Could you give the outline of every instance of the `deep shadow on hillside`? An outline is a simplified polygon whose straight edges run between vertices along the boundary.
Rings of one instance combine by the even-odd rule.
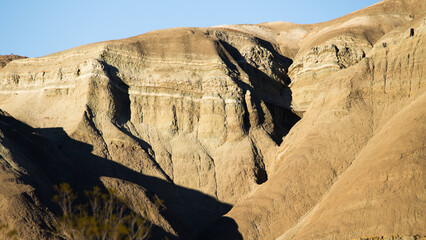
[[[0,130],[4,133],[7,140],[2,143],[10,152],[15,162],[28,172],[22,180],[36,189],[37,196],[46,206],[54,212],[59,213],[58,208],[50,201],[55,193],[53,186],[63,182],[69,183],[79,196],[84,196],[83,191],[99,186],[105,190],[99,177],[109,177],[139,185],[147,190],[148,197],[157,196],[164,201],[165,208],[161,213],[179,235],[181,239],[194,239],[198,233],[203,231],[202,227],[217,219],[229,210],[232,206],[220,202],[213,198],[198,191],[181,187],[165,180],[139,173],[116,162],[91,154],[93,147],[88,144],[71,139],[61,128],[33,128],[11,117],[0,114]],[[164,238],[175,239],[173,235],[169,234],[159,227],[154,225],[152,239]],[[238,232],[236,222],[229,222],[229,228]],[[191,221],[195,225],[189,226],[184,224]]]

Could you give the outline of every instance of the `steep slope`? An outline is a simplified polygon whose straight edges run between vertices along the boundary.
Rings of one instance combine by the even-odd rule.
[[[149,216],[153,226],[152,236],[157,237],[167,236],[172,239],[176,236],[186,237],[185,229],[174,230],[169,223],[174,222],[174,227],[179,227],[178,221],[166,210],[161,210],[155,203],[156,197],[146,189],[139,186],[141,181],[148,182],[153,180],[140,175],[118,165],[104,163],[103,160],[88,152],[84,155],[83,151],[90,149],[89,145],[66,138],[59,140],[57,134],[64,134],[60,129],[50,128],[36,129],[16,120],[8,114],[0,110],[0,157],[2,185],[0,187],[0,224],[8,224],[8,230],[16,230],[20,239],[56,239],[52,231],[52,225],[54,214],[59,212],[58,206],[52,202],[53,196],[58,193],[52,187],[65,181],[71,185],[79,196],[84,196],[83,190],[91,189],[95,186],[117,189],[118,196],[127,199],[133,209],[144,216]],[[117,175],[126,175],[126,179],[122,177],[117,179]],[[4,237],[0,230],[0,239]],[[136,210],[135,206],[143,207]],[[71,149],[74,154],[69,154]],[[56,138],[52,139],[54,133]],[[139,191],[129,191],[135,189]],[[75,148],[79,149],[78,153]]]
[[[292,107],[294,111],[301,115],[305,112],[312,100],[318,86],[329,77],[336,72],[354,65],[366,56],[378,39],[396,27],[400,26],[424,14],[426,7],[425,1],[407,0],[386,0],[366,8],[327,22],[312,24],[298,24],[283,22],[264,23],[257,25],[240,25],[222,26],[233,29],[237,29],[258,36],[275,44],[280,48],[282,55],[291,58],[294,62],[288,71],[292,82],[290,86],[292,90]]]
[[[409,25],[393,31],[380,40],[377,47],[373,48],[371,56],[359,68],[368,68],[372,74],[366,79],[371,79],[369,84],[365,79],[356,89],[364,101],[370,101],[372,112],[372,125],[373,134],[361,151],[357,154],[349,167],[340,175],[338,179],[311,212],[294,238],[299,239],[325,238],[333,235],[339,238],[362,237],[381,235],[405,234],[409,235],[424,234],[425,219],[422,217],[426,206],[425,183],[425,161],[426,155],[425,142],[426,118],[423,110],[426,100],[424,81],[426,53],[425,43],[426,25],[425,18],[421,18]],[[411,28],[415,34],[411,37]],[[402,69],[408,69],[402,73]]]
[[[313,25],[311,30],[307,33],[299,43],[300,47],[295,58],[289,74],[292,80],[293,99],[292,106],[295,111],[300,112],[304,112],[312,101],[316,88],[332,74],[355,64],[365,57],[379,38],[394,28],[414,19],[422,15],[426,10],[426,6],[425,2],[412,0],[406,1],[391,0],[381,2],[369,7],[337,19],[327,22]]]
[[[35,128],[44,129],[45,137],[64,146],[63,153],[75,163],[89,166],[87,171],[99,177],[106,176],[134,182],[136,186],[129,185],[123,194],[131,196],[134,191],[137,196],[141,187],[163,199],[167,208],[194,234],[227,211],[237,201],[268,178],[269,159],[273,157],[268,150],[277,146],[283,136],[298,119],[289,109],[290,103],[287,69],[291,61],[281,56],[270,43],[242,32],[217,29],[192,29],[184,28],[157,31],[131,38],[88,45],[40,58],[13,61],[0,71],[0,107],[16,118]],[[111,172],[107,164],[109,160],[141,175],[128,179],[125,171]],[[102,178],[102,184],[122,190],[119,183],[113,184]],[[106,165],[96,168],[94,164]]]
[[[51,183],[37,165],[26,158],[26,153],[22,151],[22,142],[19,141],[19,136],[11,129],[9,124],[4,122],[4,118],[11,117],[0,110],[0,177],[1,181],[0,190],[0,224],[9,224],[9,230],[19,230],[21,238],[46,238],[47,234],[46,229],[53,216],[50,212],[46,212],[46,209],[36,195],[36,191],[46,193],[42,185]],[[0,230],[0,237],[4,237]],[[31,227],[20,227],[26,225]],[[34,175],[30,176],[31,171]]]
[[[332,75],[319,86],[312,101],[303,118],[284,139],[277,156],[277,161],[272,169],[276,169],[275,173],[270,173],[270,179],[246,199],[236,204],[223,221],[218,221],[217,228],[221,228],[228,218],[234,219],[244,239],[324,239],[347,239],[372,236],[424,234],[425,221],[423,217],[425,206],[425,147],[424,129],[426,124],[424,116],[425,90],[424,82],[425,66],[425,44],[426,20],[424,16],[384,35],[375,45],[366,57],[357,64]]]
[[[190,239],[342,239],[405,236],[414,239],[425,234],[425,128],[425,59],[426,5],[423,1],[405,0],[386,0],[375,5],[329,22],[307,25],[280,22],[255,25],[220,26],[211,28],[180,28],[156,31],[130,38],[86,45],[40,58],[14,60],[0,70],[0,108],[12,115],[0,111],[0,176],[5,182],[0,188],[0,219],[5,219],[18,229],[21,238],[48,238],[50,225],[56,210],[50,199],[54,195],[53,185],[67,181],[79,192],[98,186],[114,189],[133,206],[143,201],[154,226],[154,237]],[[158,198],[164,200],[164,208],[160,209],[153,203]],[[134,212],[144,212],[134,207]]]

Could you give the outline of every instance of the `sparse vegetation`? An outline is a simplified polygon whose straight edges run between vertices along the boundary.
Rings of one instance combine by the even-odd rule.
[[[105,240],[132,239],[137,240],[148,239],[151,229],[151,224],[149,220],[137,214],[129,208],[129,204],[124,199],[120,198],[111,190],[107,193],[103,193],[99,187],[95,187],[89,191],[84,191],[87,198],[87,203],[78,203],[77,195],[72,189],[70,185],[65,182],[55,187],[59,194],[54,197],[54,201],[61,207],[62,215],[56,220],[55,224],[56,230],[54,234],[59,237],[68,240],[84,240],[88,239]]]

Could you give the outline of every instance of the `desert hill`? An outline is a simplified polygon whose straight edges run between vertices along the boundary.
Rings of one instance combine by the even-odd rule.
[[[55,184],[67,182],[79,192],[94,186],[113,189],[135,206],[142,200],[154,225],[153,236],[186,239],[361,239],[373,237],[419,239],[425,235],[426,184],[425,171],[426,94],[424,85],[426,49],[426,4],[421,1],[387,0],[329,22],[307,25],[279,22],[254,25],[233,25],[208,28],[178,28],[155,31],[130,38],[86,45],[43,57],[13,60],[0,70],[0,176],[0,217],[17,229],[21,239],[52,238],[48,231],[58,210],[52,202]],[[161,209],[153,203],[158,198],[165,202]],[[142,211],[134,206],[133,211]]]

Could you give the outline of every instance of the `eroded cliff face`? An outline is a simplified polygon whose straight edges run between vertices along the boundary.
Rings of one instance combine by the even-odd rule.
[[[260,37],[278,45],[283,55],[292,59],[293,63],[288,71],[291,79],[292,101],[292,110],[302,116],[314,98],[316,89],[333,74],[357,63],[365,57],[380,38],[393,29],[423,15],[425,6],[417,1],[411,0],[387,0],[339,18],[326,22],[315,24],[298,24],[282,22],[263,23],[255,26],[247,25],[233,25],[225,27],[239,30]]]
[[[0,91],[1,108],[32,127],[40,130],[42,136],[64,146],[63,153],[75,160],[79,155],[89,159],[79,159],[78,164],[86,165],[86,171],[101,176],[120,178],[123,173],[112,173],[108,166],[95,166],[95,162],[91,157],[112,161],[144,176],[157,178],[162,184],[136,182],[164,200],[166,205],[191,232],[196,233],[228,210],[234,204],[257,186],[268,179],[267,173],[272,150],[298,119],[290,110],[290,103],[287,70],[292,61],[280,55],[272,44],[248,34],[237,31],[218,29],[172,29],[153,32],[128,39],[89,45],[40,58],[14,61],[7,65],[0,73],[2,87]],[[82,147],[70,148],[70,140],[89,146],[87,150]],[[126,193],[131,200],[131,192],[140,192],[139,187],[130,185]],[[119,183],[111,184],[102,177],[103,184],[122,190]]]
[[[221,229],[223,222],[230,218],[236,221],[239,233],[246,239],[350,239],[362,236],[366,237],[396,234],[409,235],[423,234],[426,223],[422,217],[425,206],[424,178],[425,170],[425,114],[422,107],[425,103],[424,75],[425,71],[425,41],[426,19],[420,16],[418,19],[391,31],[380,39],[360,62],[331,75],[321,83],[303,117],[284,139],[277,153],[276,172],[270,174],[271,178],[247,199],[237,203],[223,220],[216,222],[216,229]],[[228,232],[222,237],[232,236],[233,232]]]
[[[0,161],[7,184],[0,188],[1,213],[21,231],[21,238],[49,238],[48,228],[56,210],[50,201],[55,183],[68,182],[79,192],[97,185],[114,189],[135,207],[142,199],[155,227],[154,236],[189,239],[196,237],[218,239],[345,239],[364,237],[400,235],[413,236],[424,234],[425,184],[425,120],[425,90],[424,86],[425,56],[426,6],[416,1],[389,0],[329,22],[310,25],[277,22],[254,25],[221,26],[210,28],[180,28],[156,31],[130,38],[87,45],[39,58],[14,60],[0,70],[0,109],[5,110],[0,115]],[[156,198],[164,200],[164,208],[160,209],[154,204]]]

